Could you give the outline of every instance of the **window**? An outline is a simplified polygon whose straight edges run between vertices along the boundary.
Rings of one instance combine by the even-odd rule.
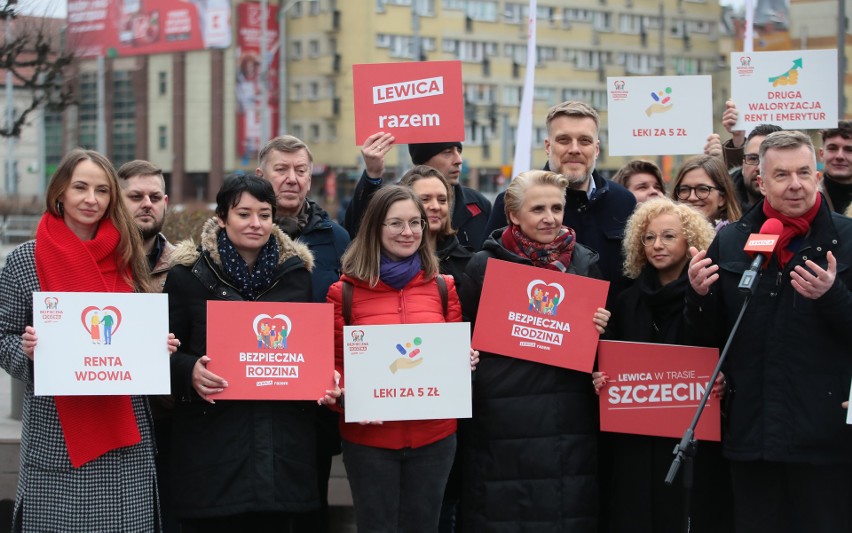
[[[294,83],[292,86],[292,94],[291,101],[302,101],[302,83]]]
[[[465,85],[465,94],[467,102],[471,104],[489,104],[495,101],[496,86],[488,84],[477,84],[471,83]]]
[[[607,94],[605,90],[601,90],[577,88],[569,88],[562,91],[562,101],[574,100],[586,102],[591,104],[597,111],[607,110]]]
[[[291,44],[291,56],[289,59],[295,60],[299,60],[302,56],[302,43],[299,41],[293,41]]]
[[[292,131],[292,135],[300,139],[303,139],[303,129],[302,125],[298,124],[295,124],[291,126]]]
[[[569,27],[571,22],[582,23],[591,23],[594,18],[595,11],[586,9],[574,8],[566,8],[563,13],[563,22],[565,27]]]
[[[63,116],[61,112],[54,110],[47,106],[44,110],[45,148],[45,158],[47,168],[43,169],[45,183],[63,157],[64,152],[62,140],[63,136]]]
[[[548,61],[552,61],[556,59],[557,53],[556,47],[546,46],[537,46],[536,49],[536,64],[540,65]]]
[[[319,40],[315,39],[311,39],[309,42],[309,46],[308,55],[311,58],[315,58],[319,57],[320,53],[320,44]]]
[[[466,15],[475,21],[497,22],[498,5],[496,1],[476,0],[468,0],[467,5],[467,10]]]
[[[167,133],[167,127],[164,125],[160,125],[158,128],[158,148],[161,150],[166,150],[168,146]]]
[[[310,140],[311,142],[315,142],[319,141],[320,137],[320,128],[319,124],[311,124],[310,127]]]
[[[451,39],[443,39],[442,52],[455,55],[457,59],[469,62],[481,62],[486,56],[494,56],[497,52],[497,43],[492,42],[470,41]]]
[[[308,100],[318,100],[320,96],[319,93],[319,82],[310,82],[308,87],[308,94],[307,96]]]
[[[694,58],[676,57],[672,57],[670,65],[673,70],[674,70],[676,75],[690,75],[699,73],[699,60]]]
[[[612,31],[612,14],[608,12],[598,11],[594,13],[593,26],[594,29],[600,31]]]
[[[534,101],[541,101],[546,103],[549,105],[555,105],[557,92],[555,88],[550,87],[546,87],[536,86],[534,89]]]
[[[294,18],[298,18],[302,16],[303,12],[303,6],[302,8],[303,1],[297,1],[292,7],[290,13],[289,11],[289,16]]]
[[[167,93],[167,73],[164,71],[160,71],[158,74],[158,91],[160,96],[165,96]]]
[[[332,122],[327,122],[328,141],[333,142],[337,141],[337,128],[336,123]]]
[[[505,86],[503,89],[503,104],[507,106],[515,106],[519,105],[521,101],[522,91],[522,87],[518,86]]]
[[[319,15],[320,11],[320,4],[319,0],[309,0],[309,14],[313,16]]]
[[[623,62],[627,74],[640,74],[647,75],[657,73],[660,66],[659,55],[627,53],[623,55]],[[619,63],[622,63],[621,57],[619,57]]]
[[[442,5],[443,9],[448,10],[464,10],[467,0],[443,0]]]
[[[565,49],[565,61],[572,63],[576,70],[598,70],[604,65],[611,62],[611,52],[592,50],[585,50]]]
[[[526,62],[526,45],[514,44],[504,44],[504,56],[511,58],[513,62],[524,65]]]
[[[135,159],[136,120],[136,104],[130,71],[113,71],[112,78],[112,137],[112,148],[111,159],[116,166],[128,161]]]

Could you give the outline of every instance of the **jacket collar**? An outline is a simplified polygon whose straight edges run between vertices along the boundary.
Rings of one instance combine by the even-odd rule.
[[[819,258],[839,243],[839,236],[832,220],[833,213],[823,194],[821,205],[808,233],[805,237],[807,245],[821,251],[814,256]],[[763,211],[763,205],[764,199],[753,206],[735,225],[738,230],[746,234],[757,233],[767,218]]]

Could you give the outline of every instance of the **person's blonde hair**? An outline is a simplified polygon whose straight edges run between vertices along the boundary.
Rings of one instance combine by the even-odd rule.
[[[382,249],[382,236],[386,216],[392,205],[401,201],[411,200],[416,206],[424,223],[427,219],[426,212],[417,194],[409,187],[398,185],[390,185],[382,188],[373,195],[364,214],[361,225],[356,236],[341,258],[342,272],[349,277],[368,282],[371,287],[376,286],[380,280],[380,269]],[[420,256],[422,269],[427,280],[435,277],[439,271],[439,262],[424,228],[417,252]]]
[[[109,185],[109,202],[104,217],[110,219],[120,234],[120,239],[115,251],[115,256],[118,270],[124,274],[127,282],[132,284],[136,292],[154,292],[150,282],[149,270],[145,254],[143,250],[141,233],[120,196],[120,185],[116,170],[106,157],[95,151],[77,148],[68,152],[60,162],[46,189],[46,210],[54,216],[63,217],[64,212],[60,199],[70,183],[75,169],[82,161],[87,160],[101,168],[107,177]],[[132,280],[125,276],[129,267]]]
[[[449,183],[443,174],[435,168],[425,165],[417,165],[405,173],[400,180],[399,184],[413,189],[414,183],[421,180],[433,178],[439,180],[443,185],[447,193],[448,211],[448,215],[441,227],[439,235],[445,237],[455,235],[456,231],[452,226],[451,220],[454,206],[454,199],[453,190]]]
[[[549,134],[551,122],[558,117],[565,116],[575,118],[588,118],[592,119],[595,125],[595,129],[596,141],[600,126],[599,124],[600,120],[599,115],[595,109],[584,102],[578,101],[571,101],[569,100],[553,106],[549,109],[546,118],[546,125]]]
[[[530,170],[517,175],[510,183],[504,195],[504,207],[507,220],[509,220],[510,213],[515,213],[519,212],[523,204],[526,192],[530,187],[540,185],[552,185],[562,190],[563,194],[563,206],[564,204],[564,193],[568,187],[568,179],[562,175],[554,172],[542,170]]]
[[[738,199],[733,181],[722,159],[707,155],[699,155],[691,158],[684,162],[679,171],[671,189],[670,198],[676,202],[680,201],[677,195],[677,190],[688,172],[698,169],[703,170],[713,182],[725,199],[725,203],[718,213],[720,219],[732,222],[739,220],[742,215],[742,211]]]
[[[635,280],[648,262],[642,239],[651,221],[659,216],[668,214],[676,216],[680,219],[683,230],[683,234],[689,246],[703,251],[710,245],[716,234],[712,225],[699,211],[684,203],[677,203],[668,198],[655,198],[638,205],[626,225],[623,243],[624,262],[623,269],[625,276]]]

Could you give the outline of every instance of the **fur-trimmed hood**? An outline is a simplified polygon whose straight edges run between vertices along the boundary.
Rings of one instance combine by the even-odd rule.
[[[217,223],[216,217],[212,217],[204,223],[201,234],[201,242],[199,246],[191,238],[178,243],[171,257],[171,265],[179,265],[190,266],[196,262],[202,251],[206,251],[216,266],[220,268],[222,266],[217,244],[218,233],[222,230]],[[273,225],[272,236],[278,241],[279,255],[278,265],[282,264],[289,259],[295,256],[299,257],[304,263],[307,270],[312,271],[314,267],[314,258],[308,247],[300,242],[293,240],[281,231],[279,226]]]

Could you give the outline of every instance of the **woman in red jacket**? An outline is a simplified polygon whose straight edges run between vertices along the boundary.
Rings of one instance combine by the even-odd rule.
[[[357,235],[342,259],[343,276],[329,289],[328,301],[334,304],[336,365],[345,380],[342,355],[344,318],[343,285],[349,282],[353,287],[348,325],[461,322],[461,310],[453,278],[446,275],[446,310],[438,281],[438,260],[424,237],[427,215],[416,193],[405,186],[388,186],[377,192],[371,200]],[[436,531],[445,487],[456,449],[456,419],[350,423],[341,420],[341,435],[343,439],[343,457],[350,483],[359,531]],[[472,351],[472,364],[477,355]]]

